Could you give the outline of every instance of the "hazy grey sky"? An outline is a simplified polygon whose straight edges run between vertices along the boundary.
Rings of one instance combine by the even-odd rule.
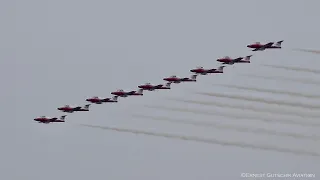
[[[34,180],[73,179],[83,180],[92,179],[151,179],[155,180],[172,179],[192,180],[197,179],[241,179],[241,172],[258,173],[315,173],[319,176],[319,157],[298,156],[282,153],[223,146],[140,135],[79,127],[75,123],[95,124],[99,125],[175,134],[179,134],[261,145],[266,145],[319,152],[319,143],[315,141],[232,131],[135,118],[130,117],[132,113],[164,116],[179,119],[187,118],[196,121],[216,122],[253,128],[263,128],[276,131],[320,136],[319,127],[304,127],[297,125],[281,124],[198,114],[157,110],[144,107],[152,104],[173,107],[188,108],[237,114],[276,119],[285,118],[303,122],[316,122],[312,119],[297,117],[280,117],[274,114],[188,104],[164,100],[168,97],[222,102],[228,104],[249,105],[262,108],[318,114],[317,110],[310,110],[198,95],[194,91],[236,94],[310,104],[319,104],[319,100],[232,89],[213,85],[223,83],[262,88],[288,90],[302,93],[319,94],[319,86],[273,80],[264,80],[244,77],[239,74],[271,75],[296,78],[320,79],[318,74],[277,69],[261,66],[261,64],[272,64],[288,66],[300,66],[317,69],[320,64],[318,55],[292,51],[293,48],[319,49],[319,1],[258,1],[254,0],[230,1],[198,1],[184,0],[146,1],[138,0],[134,1],[34,0],[10,0],[0,2],[1,37],[0,46],[0,75],[3,85],[1,96],[2,118],[0,137],[2,144],[0,152],[0,179],[30,179]],[[147,82],[162,83],[162,78],[172,75],[191,76],[189,70],[197,66],[218,67],[216,59],[227,55],[233,57],[249,55],[253,53],[252,64],[243,64],[227,67],[222,75],[200,77],[197,83],[173,85],[171,91],[146,92],[144,97],[121,98],[119,104],[92,105],[90,112],[81,112],[68,115],[64,124],[54,124],[46,125],[33,122],[33,118],[40,115],[55,116],[63,115],[55,109],[65,104],[76,105],[85,105],[85,98],[96,95],[110,97],[110,92],[117,89],[134,90],[139,84]],[[267,42],[284,40],[283,49],[252,53],[245,45],[256,41]]]

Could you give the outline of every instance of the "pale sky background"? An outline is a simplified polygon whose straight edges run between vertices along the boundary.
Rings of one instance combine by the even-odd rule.
[[[242,142],[259,146],[269,145],[296,150],[319,152],[320,148],[318,141],[217,129],[137,118],[133,118],[130,114],[143,114],[168,117],[175,119],[223,123],[236,126],[267,129],[273,131],[320,136],[319,127],[305,127],[297,125],[260,122],[258,118],[280,119],[289,119],[305,123],[318,121],[309,117],[287,116],[280,116],[273,114],[189,104],[165,100],[170,97],[222,103],[233,105],[252,105],[256,107],[308,114],[320,115],[317,109],[311,110],[198,95],[194,91],[236,94],[308,104],[319,104],[319,100],[233,89],[214,85],[223,83],[270,89],[279,89],[308,94],[319,95],[319,85],[312,85],[274,80],[264,80],[239,76],[243,74],[319,79],[319,74],[275,69],[261,66],[261,64],[271,64],[318,69],[320,55],[291,51],[294,48],[320,49],[319,40],[319,2],[315,0],[305,1],[291,0],[273,1],[242,0],[204,1],[176,0],[150,1],[134,0],[113,1],[55,0],[7,0],[0,3],[1,36],[0,47],[0,77],[3,83],[1,96],[2,118],[0,137],[2,143],[0,151],[0,179],[48,180],[65,179],[87,180],[92,179],[106,179],[123,180],[127,179],[154,180],[173,179],[198,180],[226,179],[230,180],[245,179],[240,177],[240,173],[314,173],[319,177],[320,158],[316,157],[209,144],[103,130],[77,126],[78,123],[134,129],[148,131],[218,139],[222,141]],[[55,108],[66,104],[75,105],[86,105],[85,99],[92,96],[111,97],[110,92],[121,88],[125,90],[134,90],[142,83],[162,83],[162,78],[172,75],[191,76],[189,70],[197,66],[212,68],[219,66],[216,59],[227,55],[233,57],[243,56],[253,54],[252,64],[239,64],[225,68],[225,74],[199,77],[198,83],[172,84],[173,89],[147,93],[142,97],[121,98],[117,104],[92,105],[90,112],[81,112],[68,115],[64,124],[40,124],[33,121],[35,117],[42,115],[51,116],[62,116]],[[256,120],[239,119],[199,114],[157,110],[144,107],[151,104],[170,107],[195,109],[209,112],[216,111],[226,112],[233,115],[254,116]],[[258,41],[265,42],[283,40],[283,49],[252,53],[245,45]]]

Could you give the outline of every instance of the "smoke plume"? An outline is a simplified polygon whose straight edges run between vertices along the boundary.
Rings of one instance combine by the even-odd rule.
[[[310,152],[302,150],[296,150],[289,148],[276,147],[272,146],[267,146],[250,144],[239,142],[233,142],[223,141],[216,139],[209,139],[192,136],[187,136],[164,133],[146,131],[122,128],[118,128],[105,126],[90,125],[84,124],[78,124],[81,126],[106,130],[113,131],[130,133],[137,134],[141,134],[149,136],[162,137],[187,141],[191,141],[210,144],[225,146],[235,147],[248,148],[258,150],[272,151],[285,153],[289,153],[297,155],[318,156],[320,156],[320,154],[315,152]]]
[[[159,117],[145,115],[133,114],[132,116],[137,118],[141,118],[150,120],[163,121],[175,123],[192,125],[202,127],[206,127],[218,129],[231,130],[241,132],[252,133],[257,134],[272,135],[279,136],[290,137],[298,139],[302,139],[318,141],[320,140],[320,137],[312,135],[312,136],[301,134],[286,132],[282,132],[270,130],[262,128],[253,128],[236,126],[232,125],[228,125],[220,123],[210,122],[199,121],[199,120],[195,121],[184,119],[185,120],[180,120],[167,117],[163,117],[157,116]]]
[[[320,127],[320,124],[316,123],[306,122],[293,120],[292,118],[284,119],[280,119],[268,118],[264,116],[259,116],[259,117],[246,114],[238,114],[226,113],[213,110],[207,111],[197,110],[193,109],[177,108],[168,107],[164,106],[146,105],[145,106],[145,107],[150,108],[163,110],[179,112],[184,112],[198,114],[224,117],[236,119],[242,119],[256,121],[261,121],[269,123],[278,123],[296,125],[304,126],[309,127]]]

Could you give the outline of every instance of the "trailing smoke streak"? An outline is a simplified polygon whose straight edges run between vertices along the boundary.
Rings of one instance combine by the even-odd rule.
[[[312,69],[297,67],[291,67],[276,65],[262,65],[264,66],[274,68],[289,70],[297,71],[302,72],[308,72],[318,74],[320,74],[320,70]]]
[[[253,102],[257,102],[261,103],[278,105],[295,107],[299,108],[308,109],[318,110],[320,109],[320,105],[303,104],[299,102],[286,102],[275,100],[259,98],[242,96],[236,95],[230,95],[218,93],[210,93],[198,92],[197,94],[205,95],[210,96],[225,98],[233,99],[250,101]]]
[[[275,77],[265,76],[249,74],[243,74],[239,75],[242,76],[252,78],[263,79],[274,80],[278,80],[294,82],[305,84],[314,85],[320,85],[320,81],[316,81],[308,79],[301,79],[295,78],[281,77],[279,76]]]
[[[292,92],[277,90],[268,89],[258,88],[249,87],[233,85],[221,84],[214,84],[216,85],[231,88],[243,90],[255,91],[258,92],[263,92],[275,94],[280,94],[287,95],[295,97],[299,97],[315,99],[315,98],[318,99],[320,98],[320,95],[305,94],[296,92]]]
[[[167,110],[168,111],[185,112],[197,114],[218,116],[223,117],[238,119],[243,119],[247,120],[260,121],[271,123],[280,123],[285,124],[298,125],[308,127],[315,127],[320,126],[320,124],[313,123],[307,122],[309,123],[294,121],[291,119],[271,119],[263,117],[264,116],[257,117],[245,115],[242,115],[227,113],[218,112],[213,110],[210,110],[210,112],[206,111],[196,110],[192,109],[176,108],[171,108],[163,106],[147,105],[144,106],[148,108]]]
[[[259,128],[251,129],[253,128],[235,126],[222,124],[222,123],[205,122],[188,120],[178,120],[166,117],[159,117],[143,115],[135,114],[134,113],[133,117],[148,119],[159,121],[165,121],[169,122],[182,124],[186,124],[203,127],[208,127],[218,129],[232,130],[240,132],[252,133],[257,134],[263,134],[268,135],[283,136],[290,137],[298,139],[304,139],[318,141],[320,140],[320,137],[316,136],[310,136],[301,134],[285,132],[272,131],[267,129]]]
[[[118,128],[103,126],[91,125],[83,124],[79,124],[77,125],[88,127],[106,130],[112,131],[123,132],[131,133],[136,134],[141,134],[149,136],[162,137],[173,139],[183,140],[187,141],[191,141],[210,144],[225,146],[236,147],[247,148],[256,150],[260,150],[271,151],[276,152],[289,153],[297,155],[318,156],[320,156],[320,154],[319,154],[315,152],[310,152],[302,150],[295,150],[287,148],[278,147],[270,146],[264,146],[260,145],[248,144],[240,142],[231,142],[223,141],[215,139],[209,139],[192,136],[186,136],[171,134],[165,133],[161,133],[146,131],[130,129],[122,128]]]
[[[245,105],[239,105],[229,104],[218,102],[207,102],[201,101],[187,100],[175,98],[167,98],[168,100],[172,100],[180,102],[190,103],[202,105],[213,106],[226,108],[230,108],[244,110],[248,110],[256,112],[263,112],[273,114],[285,115],[289,115],[296,116],[304,118],[314,118],[318,119],[320,116],[320,115],[302,114],[298,112],[292,111],[279,110],[273,109],[274,110],[263,108],[259,108],[255,106]]]
[[[298,49],[293,49],[294,51],[307,52],[311,53],[320,54],[320,50],[312,50],[304,49],[296,48]]]

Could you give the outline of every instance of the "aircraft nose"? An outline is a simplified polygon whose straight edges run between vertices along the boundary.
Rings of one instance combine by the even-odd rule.
[[[250,47],[250,45],[247,45],[247,47]]]

